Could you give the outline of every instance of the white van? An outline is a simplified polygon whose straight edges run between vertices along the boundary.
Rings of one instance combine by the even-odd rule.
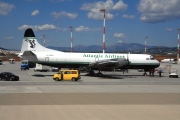
[[[38,64],[36,62],[36,67],[34,69],[35,73],[37,71],[43,72],[42,71],[48,72],[47,71],[51,70],[51,67],[49,66]]]

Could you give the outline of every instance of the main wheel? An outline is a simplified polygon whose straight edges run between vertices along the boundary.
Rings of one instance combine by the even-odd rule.
[[[76,81],[76,79],[74,78],[72,78],[72,81]]]
[[[8,80],[13,81],[14,79],[14,77],[12,77]]]
[[[90,76],[93,76],[94,75],[94,71],[91,70],[90,72]]]
[[[99,77],[102,77],[103,75],[100,71],[98,74]]]
[[[58,76],[57,78],[55,78],[56,81],[60,81],[59,80]]]

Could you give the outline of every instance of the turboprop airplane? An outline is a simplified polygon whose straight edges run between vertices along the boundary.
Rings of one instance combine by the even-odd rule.
[[[85,53],[65,52],[59,51],[47,48],[39,44],[32,29],[28,28],[25,32],[24,34],[24,38],[22,44],[21,52],[23,52],[22,57],[24,59],[29,61],[30,62],[56,67],[63,68],[80,68],[85,67],[90,71],[88,72],[92,75],[94,74],[94,70],[98,70],[99,74],[103,74],[99,71],[109,70],[120,69],[144,69],[147,71],[151,69],[154,69],[160,65],[159,61],[153,58],[153,56],[146,54],[127,54],[107,53]]]

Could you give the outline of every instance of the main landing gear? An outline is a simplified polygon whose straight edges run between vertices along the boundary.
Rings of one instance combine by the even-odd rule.
[[[144,71],[143,76],[147,76],[147,71]]]
[[[96,75],[100,77],[103,76],[102,72],[100,71],[99,70],[97,74],[95,74],[94,70],[90,70],[89,73],[90,76],[95,76]]]
[[[149,76],[154,76],[155,69],[144,69],[144,71],[143,76],[147,76],[147,72],[149,72]]]

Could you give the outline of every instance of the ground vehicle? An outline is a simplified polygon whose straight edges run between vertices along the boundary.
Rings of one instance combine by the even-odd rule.
[[[21,70],[27,70],[25,69],[29,70],[29,65],[28,60],[22,60],[21,63]]]
[[[58,72],[59,70],[59,68],[55,67],[50,68],[52,69],[52,72]]]
[[[80,74],[78,70],[60,70],[58,73],[54,74],[53,79],[58,81],[61,80],[59,81],[64,80],[69,80],[76,81],[80,79],[80,77],[81,79]]]
[[[50,70],[50,67],[45,65],[37,64],[36,62],[36,67],[34,69],[35,73],[37,71],[45,71],[45,72]]]
[[[138,69],[138,72],[144,72],[144,69]]]
[[[179,74],[177,70],[170,70],[169,73],[169,78],[178,78],[179,76]]]
[[[15,63],[15,59],[11,58],[10,60],[9,58],[9,63],[14,64]]]
[[[0,80],[4,80],[2,79],[6,80],[13,81],[18,81],[19,80],[19,76],[16,75],[10,72],[4,72],[0,73]]]
[[[2,60],[0,58],[0,65],[2,65]]]

